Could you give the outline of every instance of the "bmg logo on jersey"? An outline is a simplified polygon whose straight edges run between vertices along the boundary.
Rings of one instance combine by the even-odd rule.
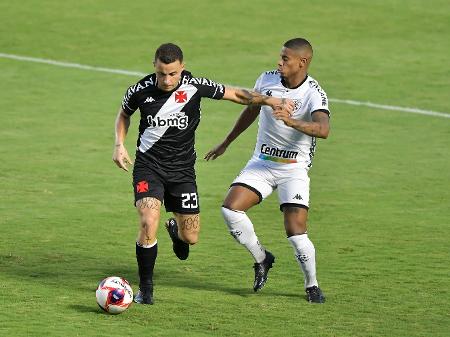
[[[178,113],[172,114],[167,117],[155,116],[156,117],[150,116],[147,117],[148,123],[151,127],[175,127],[181,130],[183,130],[187,128],[188,124],[188,116],[185,115],[183,111]]]

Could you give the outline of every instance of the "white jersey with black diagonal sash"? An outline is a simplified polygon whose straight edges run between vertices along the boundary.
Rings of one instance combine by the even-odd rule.
[[[253,158],[265,161],[268,166],[276,166],[282,164],[288,164],[294,167],[301,167],[308,170],[311,167],[316,145],[316,139],[293,128],[285,125],[283,121],[275,119],[272,114],[272,109],[267,106],[262,106],[259,119],[259,126],[256,145],[254,151]],[[328,101],[327,96],[318,83],[318,82],[308,75],[302,83],[297,88],[289,88],[285,87],[278,71],[267,71],[260,76],[256,82],[254,90],[262,94],[275,97],[288,98],[293,100],[295,104],[293,118],[310,122],[312,118],[313,113],[317,111],[322,111],[329,114]]]
[[[197,78],[187,71],[183,71],[179,85],[173,90],[168,93],[157,88],[156,74],[150,74],[128,88],[122,101],[122,107],[126,114],[131,115],[139,108],[141,117],[139,128],[139,136],[137,142],[136,161],[151,165],[166,171],[180,171],[193,166],[196,159],[196,155],[194,146],[195,140],[195,131],[199,123],[201,111],[200,102],[202,97],[221,99],[225,90],[223,85],[205,78]]]

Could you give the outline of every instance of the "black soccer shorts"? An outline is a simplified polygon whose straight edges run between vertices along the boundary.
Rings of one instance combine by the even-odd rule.
[[[200,212],[198,195],[194,169],[180,172],[173,172],[169,173],[135,163],[133,171],[133,184],[135,199],[135,205],[138,200],[147,197],[152,197],[161,201],[164,205],[167,212],[174,212],[182,214],[196,214]]]

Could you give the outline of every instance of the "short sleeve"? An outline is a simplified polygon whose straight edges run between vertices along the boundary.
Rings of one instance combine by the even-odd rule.
[[[261,85],[263,81],[263,79],[264,73],[260,75],[256,81],[253,89],[256,92],[261,93]]]
[[[135,94],[134,96],[135,91],[131,89],[135,86],[130,86],[127,90],[122,100],[122,108],[126,114],[131,116],[137,109],[138,107],[136,103]]]
[[[225,93],[225,88],[223,84],[215,82],[209,79],[205,78],[193,78],[190,80],[192,84],[197,84],[196,86],[201,97],[205,97],[214,99],[218,100],[222,99]]]
[[[309,109],[311,113],[312,114],[317,111],[322,111],[330,115],[330,114],[327,95],[325,92],[319,85],[316,81],[311,81],[310,84],[312,92],[310,101],[310,105]]]

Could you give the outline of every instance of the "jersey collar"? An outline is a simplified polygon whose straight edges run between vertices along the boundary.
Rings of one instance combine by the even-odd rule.
[[[287,89],[291,90],[299,88],[304,82],[305,84],[305,82],[309,76],[310,75],[306,74],[305,78],[296,86],[292,88],[289,88],[287,87],[283,78],[281,78],[281,84]]]

